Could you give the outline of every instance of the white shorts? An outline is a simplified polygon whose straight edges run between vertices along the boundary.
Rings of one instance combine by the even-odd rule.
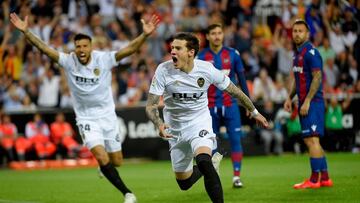
[[[114,152],[121,151],[122,147],[121,145],[121,141],[119,133],[119,126],[117,118],[115,114],[109,116],[96,119],[77,119],[77,124],[81,138],[82,138],[83,142],[87,148],[91,149],[96,146],[100,145],[104,146],[107,152]]]
[[[192,170],[193,166],[193,160],[195,152],[199,147],[207,147],[212,150],[216,149],[217,144],[216,141],[216,135],[213,133],[211,119],[206,120],[201,122],[192,126],[191,126],[180,132],[175,132],[177,131],[170,130],[170,134],[177,136],[169,140],[170,148],[170,154],[172,163],[172,167],[174,172],[187,172]]]

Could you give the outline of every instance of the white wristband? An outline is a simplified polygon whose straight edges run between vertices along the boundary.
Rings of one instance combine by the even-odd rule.
[[[251,112],[250,113],[251,118],[252,117],[256,117],[259,113],[257,109],[255,109]]]

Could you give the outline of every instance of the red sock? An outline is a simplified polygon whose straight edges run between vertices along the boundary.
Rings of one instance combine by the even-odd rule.
[[[318,182],[319,178],[319,172],[315,172],[313,171],[311,175],[310,180],[313,184],[314,183]]]
[[[326,181],[330,178],[329,177],[328,171],[321,171],[321,180]]]

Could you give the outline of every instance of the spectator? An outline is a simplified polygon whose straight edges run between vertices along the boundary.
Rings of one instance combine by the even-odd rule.
[[[89,151],[84,147],[80,146],[75,140],[74,138],[75,134],[73,129],[71,125],[65,119],[65,117],[63,113],[57,113],[55,119],[55,121],[50,125],[51,133],[51,139],[53,143],[57,146],[58,151],[62,149],[66,149],[65,156],[65,157],[70,158],[76,158],[78,154],[82,151]]]
[[[261,69],[258,77],[255,78],[254,83],[254,89],[253,87],[254,93],[254,98],[252,98],[256,101],[263,100],[261,101],[266,101],[271,99],[271,91],[272,93],[275,89],[273,82],[273,80],[268,75],[268,73],[266,69]]]
[[[45,75],[40,79],[41,81],[38,100],[37,104],[41,107],[56,107],[58,104],[59,97],[60,83],[60,78],[59,76],[54,74],[54,70],[52,68],[48,68],[46,71]]]
[[[13,150],[16,138],[17,138],[18,132],[17,128],[11,121],[11,119],[9,115],[2,115],[2,124],[0,121],[0,144],[6,152],[6,157],[8,158],[8,162],[14,161],[15,159],[13,152]]]
[[[335,151],[339,150],[339,141],[344,139],[341,137],[346,136],[342,132],[343,127],[342,122],[343,115],[342,108],[337,99],[336,95],[332,95],[330,99],[330,101],[327,107],[325,115],[325,126],[329,140],[329,145],[331,146],[330,150]]]
[[[35,150],[38,157],[41,160],[48,158],[50,158],[56,151],[56,146],[51,142],[50,141],[50,133],[48,125],[42,119],[41,115],[38,113],[36,113],[33,118],[33,120],[28,122],[25,127],[25,134],[26,138],[30,141]]]

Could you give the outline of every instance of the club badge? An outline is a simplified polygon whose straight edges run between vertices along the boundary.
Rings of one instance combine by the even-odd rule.
[[[204,78],[200,78],[197,80],[197,85],[198,83],[199,87],[203,87],[205,82]]]
[[[94,76],[99,76],[100,74],[100,69],[99,68],[95,68],[93,71],[93,73],[96,75]]]

